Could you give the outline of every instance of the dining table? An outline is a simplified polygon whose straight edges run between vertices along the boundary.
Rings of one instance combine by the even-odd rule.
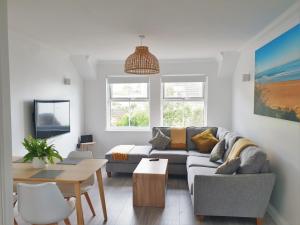
[[[40,183],[47,182],[66,183],[74,185],[74,191],[76,199],[76,203],[77,225],[84,225],[83,212],[81,198],[81,183],[85,181],[90,177],[95,174],[97,178],[98,184],[99,193],[101,202],[104,221],[107,221],[107,213],[103,181],[101,169],[106,165],[107,161],[106,159],[84,159],[74,165],[57,163],[55,164],[47,164],[45,168],[39,169],[33,168],[32,164],[20,161],[20,157],[13,157],[12,167],[13,171],[13,181],[16,183]],[[56,171],[60,171],[60,173],[55,176],[36,176],[41,172],[45,172],[50,174]]]

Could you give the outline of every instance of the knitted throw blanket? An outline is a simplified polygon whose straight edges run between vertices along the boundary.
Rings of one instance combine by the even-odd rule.
[[[112,156],[113,160],[128,160],[128,153],[136,146],[134,145],[119,145],[115,146],[112,150]]]
[[[258,146],[255,143],[248,139],[244,138],[241,138],[237,140],[233,146],[226,160],[227,161],[229,161],[236,158],[240,156],[241,152],[245,149],[250,146]]]

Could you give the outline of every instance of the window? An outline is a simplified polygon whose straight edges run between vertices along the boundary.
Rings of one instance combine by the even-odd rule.
[[[108,112],[107,115],[107,124],[109,129],[114,129],[118,130],[127,129],[142,129],[149,128],[150,117],[149,114],[149,78],[141,77],[111,77],[107,79]]]
[[[205,77],[197,75],[199,76],[168,76],[162,77],[162,120],[163,126],[183,127],[192,126],[203,126],[205,123],[205,98],[204,94],[205,84]]]

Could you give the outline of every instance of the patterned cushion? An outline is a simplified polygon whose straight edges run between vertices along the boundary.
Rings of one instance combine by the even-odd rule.
[[[239,167],[241,163],[241,159],[239,157],[234,159],[233,159],[229,161],[227,161],[218,167],[215,173],[218,174],[232,174],[236,172]]]
[[[156,136],[149,141],[150,144],[152,144],[152,147],[155,149],[162,150],[166,149],[166,148],[170,142],[170,138],[163,134],[161,130],[159,128],[157,132],[156,131]]]
[[[210,160],[211,162],[215,162],[223,158],[223,156],[225,152],[225,139],[224,139],[220,141],[214,146],[214,147],[210,155]]]
[[[165,135],[170,138],[171,137],[170,134],[170,127],[153,127],[152,130],[152,137],[155,137],[159,129],[164,135]],[[165,147],[169,149],[170,147],[170,142],[167,147]]]

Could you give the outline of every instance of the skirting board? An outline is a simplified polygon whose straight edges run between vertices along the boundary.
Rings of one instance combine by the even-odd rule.
[[[275,207],[272,205],[270,203],[267,209],[267,211],[272,218],[273,220],[276,224],[277,225],[290,225],[279,213]]]

